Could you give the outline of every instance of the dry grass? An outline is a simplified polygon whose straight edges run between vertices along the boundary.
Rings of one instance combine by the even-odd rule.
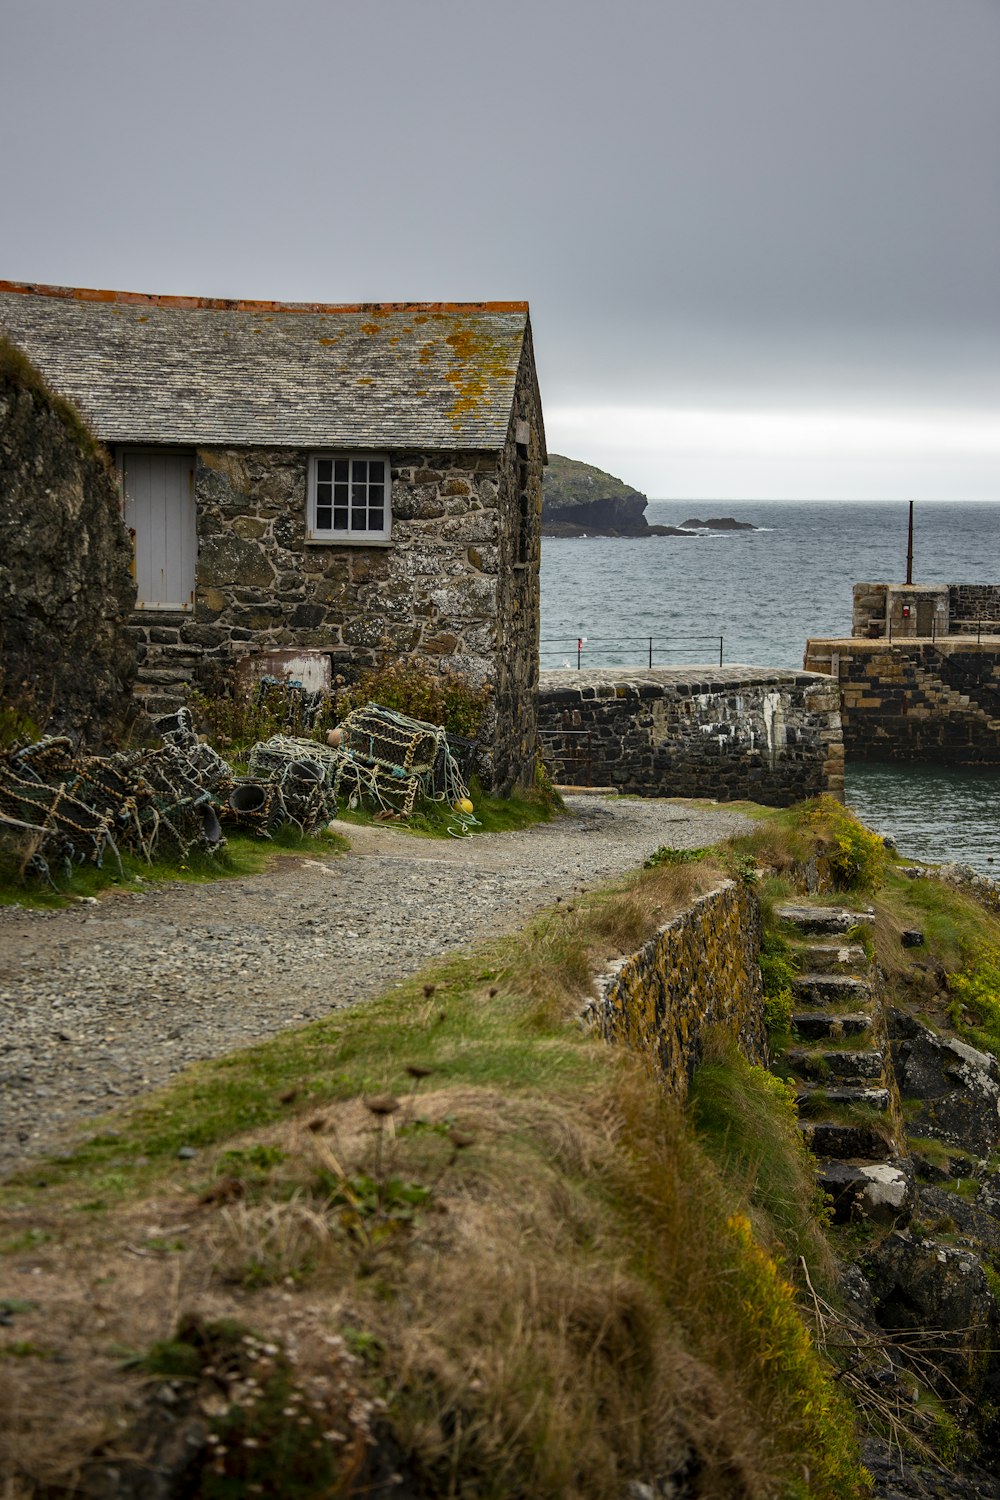
[[[345,1437],[344,1487],[368,1441],[375,1392],[382,1394],[415,1490],[461,1500],[620,1500],[629,1483],[682,1483],[701,1500],[849,1497],[860,1492],[848,1418],[816,1358],[774,1256],[798,1254],[798,1242],[772,1213],[787,1181],[772,1193],[750,1161],[713,1160],[637,1059],[563,1024],[608,958],[637,945],[720,876],[710,864],[656,868],[605,894],[577,893],[499,953],[472,955],[377,1002],[203,1070],[136,1111],[133,1149],[165,1153],[150,1190],[84,1214],[73,1175],[7,1208],[8,1265],[33,1304],[16,1318],[16,1335],[48,1355],[0,1362],[8,1418],[2,1454],[8,1499],[25,1496],[101,1451],[107,1464],[159,1386],[124,1356],[170,1341],[177,1329],[230,1318],[295,1352],[294,1378]],[[215,1122],[196,1163],[177,1165],[170,1121],[195,1109]],[[268,1105],[260,1081],[283,1100],[296,1067],[313,1081],[293,1101]],[[209,1377],[202,1371],[179,1399],[201,1399]],[[103,1145],[76,1172],[107,1171]],[[400,1106],[388,1113],[371,1097],[394,1091]],[[133,1140],[125,1127],[109,1149],[121,1156]],[[752,1211],[760,1244],[740,1227]],[[25,1239],[30,1225],[49,1237]]]
[[[716,887],[727,875],[721,864],[713,859],[640,871],[621,886],[590,896],[577,890],[529,927],[527,941],[503,976],[505,990],[532,1000],[539,1025],[553,1026],[579,1013],[581,1000],[591,993],[594,974],[606,969],[613,959],[634,951],[654,936],[656,930],[689,905],[694,898]]]

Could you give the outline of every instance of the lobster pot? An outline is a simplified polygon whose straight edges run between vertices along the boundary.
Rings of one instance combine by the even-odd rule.
[[[331,785],[343,753],[313,740],[277,735],[253,746],[249,759],[249,770],[252,777],[261,781],[276,777],[284,780],[292,763],[298,766],[312,765],[318,768],[325,783]],[[300,777],[308,773],[300,771],[295,774]]]
[[[350,714],[341,725],[343,747],[354,755],[359,755],[381,767],[421,776],[431,774],[445,740],[444,729],[420,721],[407,719],[370,703]]]
[[[224,811],[225,816],[259,837],[269,838],[274,806],[274,788],[272,784],[255,780],[242,780],[235,783],[230,792]]]

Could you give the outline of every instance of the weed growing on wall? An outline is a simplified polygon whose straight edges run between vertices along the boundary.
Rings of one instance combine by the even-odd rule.
[[[336,716],[341,720],[354,709],[372,702],[422,721],[443,726],[449,733],[471,739],[477,737],[492,695],[488,684],[477,688],[456,673],[438,671],[422,657],[400,658],[362,673],[354,683],[339,688],[335,695]]]
[[[883,884],[890,862],[890,857],[882,838],[869,830],[848,810],[828,795],[815,800],[808,815],[817,832],[827,845],[825,852],[836,888],[860,895],[873,895]]]
[[[765,931],[762,939],[759,963],[761,971],[765,1022],[770,1036],[781,1036],[788,1032],[794,1007],[793,983],[797,967],[790,944],[777,933]]]

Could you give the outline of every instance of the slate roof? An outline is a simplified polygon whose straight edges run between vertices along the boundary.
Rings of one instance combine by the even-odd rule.
[[[74,402],[105,442],[379,449],[501,449],[506,441],[519,362],[530,333],[527,303],[326,305],[231,301],[61,288],[0,281],[0,329],[30,357],[53,387]]]

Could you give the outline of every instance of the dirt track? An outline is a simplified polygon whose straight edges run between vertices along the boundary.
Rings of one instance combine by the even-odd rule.
[[[530,912],[561,894],[635,869],[660,844],[695,848],[749,826],[741,815],[718,807],[667,801],[570,797],[568,817],[518,832],[451,841],[423,840],[396,829],[344,827],[352,852],[329,861],[284,857],[264,876],[199,885],[172,885],[137,894],[112,891],[97,904],[82,903],[57,913],[3,909],[0,918],[0,1167],[64,1142],[75,1127],[202,1058],[222,1054],[387,989],[433,957],[519,924]]]

